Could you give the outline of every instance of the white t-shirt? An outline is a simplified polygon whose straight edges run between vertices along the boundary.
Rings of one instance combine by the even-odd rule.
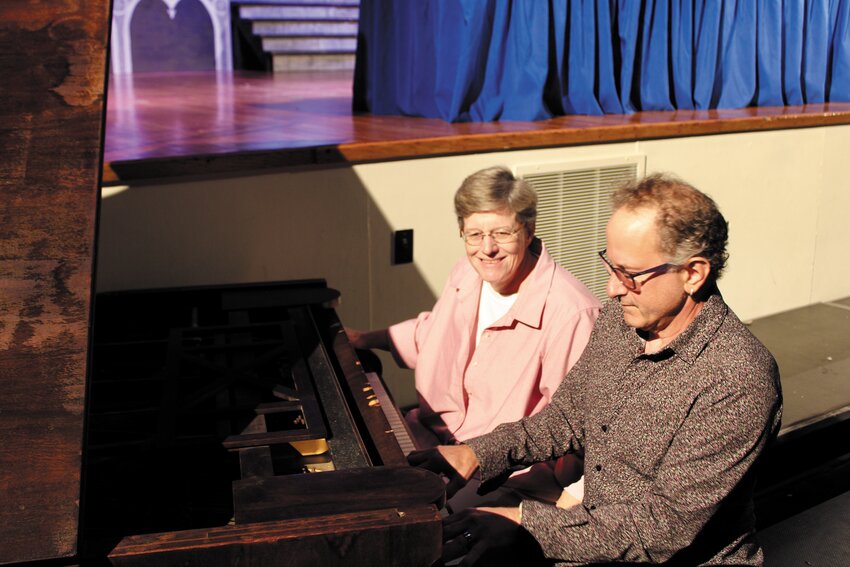
[[[517,300],[519,292],[506,296],[502,295],[495,291],[489,283],[485,281],[482,285],[478,310],[478,321],[476,333],[476,348],[484,330],[505,315]]]

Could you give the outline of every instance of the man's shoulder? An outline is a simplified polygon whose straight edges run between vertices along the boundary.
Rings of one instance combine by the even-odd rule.
[[[623,311],[618,300],[616,299],[610,299],[602,305],[598,321],[598,325],[613,328],[621,328],[625,327],[625,323],[623,319]]]
[[[772,354],[769,350],[750,330],[737,316],[732,309],[727,307],[728,310],[720,326],[714,343],[718,349],[723,351],[724,355],[732,361],[744,361],[752,365],[761,365],[775,368],[776,363]]]
[[[725,383],[736,391],[746,391],[753,397],[761,397],[765,399],[772,399],[779,395],[780,390],[778,364],[769,350],[729,308],[713,338],[706,347],[702,362],[707,365],[706,374],[714,374],[715,384]]]

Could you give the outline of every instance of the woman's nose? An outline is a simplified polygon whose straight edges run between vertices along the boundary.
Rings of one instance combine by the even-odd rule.
[[[498,250],[498,245],[492,235],[488,234],[484,234],[480,247],[482,251],[486,254],[491,254]]]

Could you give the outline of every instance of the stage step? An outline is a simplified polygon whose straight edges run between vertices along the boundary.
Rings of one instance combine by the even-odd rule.
[[[325,53],[321,54],[287,54],[283,55],[277,54],[273,56],[273,72],[301,71],[330,71],[353,70],[354,66],[354,55],[350,54],[342,54]]]
[[[357,20],[359,16],[359,6],[340,5],[295,5],[276,3],[277,4],[249,5],[244,4],[239,6],[239,15],[241,19],[256,20]]]
[[[359,6],[359,0],[231,0],[231,4],[242,5],[323,5],[346,6]]]
[[[264,50],[271,53],[276,54],[333,53],[338,54],[353,53],[356,48],[356,37],[263,37],[262,41]]]
[[[353,70],[357,43],[359,0],[251,0],[235,4],[234,12],[238,31],[238,43],[236,67],[245,69],[260,68],[275,72],[298,71]]]
[[[292,37],[309,36],[332,37],[356,37],[358,30],[358,21],[329,21],[325,20],[311,21],[307,20],[301,21],[289,21],[273,20],[271,21],[253,21],[252,30],[255,35],[263,37],[274,37],[279,36]]]

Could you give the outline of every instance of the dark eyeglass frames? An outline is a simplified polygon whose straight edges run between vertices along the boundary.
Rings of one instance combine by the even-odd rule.
[[[652,273],[663,273],[673,268],[677,268],[677,264],[666,263],[644,270],[637,272],[629,272],[620,268],[615,267],[607,257],[607,249],[598,252],[601,259],[610,273],[614,274],[617,279],[628,289],[632,291],[639,291],[642,282],[635,279],[640,276]]]

